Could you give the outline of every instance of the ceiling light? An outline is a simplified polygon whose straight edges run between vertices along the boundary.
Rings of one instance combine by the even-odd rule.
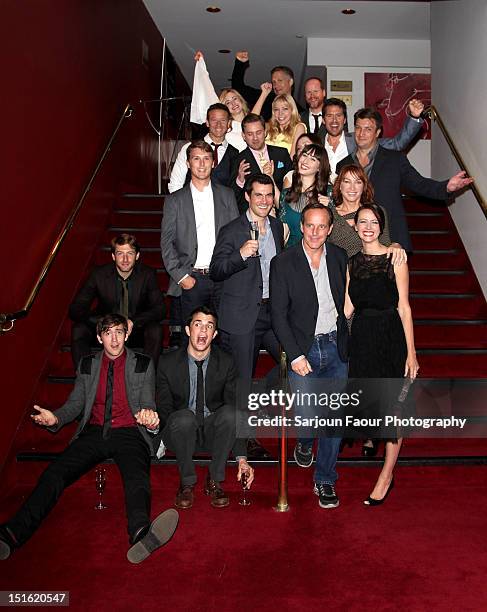
[[[210,6],[206,8],[206,11],[210,13],[216,13],[221,12],[221,9],[219,7],[215,6]]]
[[[347,8],[349,9],[343,9],[341,12],[346,15],[352,15],[356,13],[357,12],[353,9]]]
[[[219,49],[218,52],[219,53],[223,54],[227,54],[231,53],[231,50],[229,49]]]
[[[304,35],[300,34],[296,34],[296,36],[295,34],[296,38],[300,39],[304,38]]]

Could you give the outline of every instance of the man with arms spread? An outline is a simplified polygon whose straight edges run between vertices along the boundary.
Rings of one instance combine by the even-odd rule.
[[[32,418],[35,423],[55,431],[78,418],[80,422],[72,442],[42,474],[35,489],[16,515],[0,528],[0,559],[6,559],[12,550],[25,543],[52,509],[66,487],[72,484],[99,463],[112,458],[119,469],[124,486],[129,538],[131,546],[127,554],[129,561],[139,563],[157,548],[168,541],[176,529],[179,515],[173,510],[166,510],[150,524],[150,510],[151,496],[149,472],[153,438],[159,427],[159,420],[154,401],[154,368],[150,357],[136,353],[124,346],[129,333],[126,319],[117,314],[111,314],[100,319],[97,325],[98,340],[104,348],[99,354],[85,356],[81,361],[73,391],[64,405],[54,413],[37,405]]]
[[[436,181],[422,176],[412,167],[407,158],[403,153],[388,150],[381,146],[379,139],[382,127],[382,118],[379,112],[372,108],[363,108],[356,112],[354,117],[356,150],[337,165],[337,172],[343,165],[354,164],[363,168],[374,188],[375,201],[387,211],[389,220],[391,241],[399,243],[406,251],[413,251],[409,234],[404,207],[402,201],[402,189],[406,188],[417,195],[431,199],[446,200],[456,191],[465,188],[474,180],[465,176],[465,172],[460,172],[446,181]]]
[[[242,131],[244,140],[247,144],[247,148],[243,150],[235,160],[232,176],[232,186],[235,192],[240,213],[244,213],[248,207],[244,188],[246,180],[255,175],[266,174],[272,178],[277,189],[281,190],[284,177],[287,172],[292,169],[292,163],[287,150],[283,147],[266,145],[265,140],[266,133],[264,120],[260,115],[249,113],[242,122]]]
[[[212,344],[217,334],[217,316],[211,309],[203,306],[195,309],[190,315],[185,330],[189,339],[188,346],[162,356],[158,366],[156,400],[158,413],[161,420],[161,433],[156,442],[158,452],[161,438],[164,446],[175,452],[180,476],[180,483],[175,502],[176,507],[184,509],[192,507],[194,500],[194,489],[197,479],[192,457],[197,450],[210,452],[212,457],[204,489],[213,507],[220,508],[229,506],[229,498],[220,485],[225,479],[225,465],[232,448],[238,463],[237,479],[241,479],[243,472],[247,475],[247,488],[253,481],[253,470],[246,460],[246,449],[245,440],[236,439],[236,371],[234,362],[231,356]]]
[[[90,353],[92,345],[96,343],[96,324],[99,317],[116,311],[128,319],[129,345],[133,347],[143,347],[145,353],[152,357],[155,367],[161,351],[163,332],[161,321],[165,318],[165,307],[162,293],[159,288],[155,270],[140,262],[140,248],[134,235],[124,233],[111,240],[111,248],[113,263],[96,267],[75,297],[69,308],[69,315],[73,322],[71,344],[73,362],[76,370],[82,357]],[[97,304],[94,310],[90,309],[96,299]]]
[[[270,281],[271,313],[273,327],[290,363],[289,378],[293,389],[306,393],[308,382],[312,388],[313,379],[345,379],[347,375],[348,343],[348,330],[344,312],[347,260],[346,251],[332,244],[324,244],[332,229],[332,214],[328,207],[318,204],[310,204],[303,209],[301,227],[303,234],[302,242],[284,251],[272,261]],[[319,505],[323,508],[332,508],[340,505],[334,485],[337,479],[336,464],[340,443],[340,437],[319,437],[314,479],[314,491],[319,497]],[[304,438],[297,441],[294,453],[297,463],[303,467],[309,467],[313,460],[313,438]]]
[[[209,275],[209,268],[216,237],[223,226],[238,216],[238,211],[233,190],[211,181],[211,172],[213,164],[213,152],[210,145],[204,141],[200,140],[191,143],[187,150],[187,165],[191,172],[191,181],[185,187],[170,195],[165,200],[161,231],[161,249],[164,266],[170,277],[168,295],[177,297],[181,296],[181,313],[182,321],[186,321],[194,308],[203,304],[212,305],[216,296],[214,284]]]
[[[230,112],[225,104],[215,103],[208,107],[206,124],[210,132],[202,139],[212,147],[213,157],[212,181],[230,187],[231,172],[233,167],[233,163],[238,154],[238,150],[226,141],[226,135],[231,127],[231,117]],[[191,174],[187,165],[187,149],[191,143],[185,143],[179,152],[172,170],[168,187],[169,192],[172,193],[185,186],[191,179]]]

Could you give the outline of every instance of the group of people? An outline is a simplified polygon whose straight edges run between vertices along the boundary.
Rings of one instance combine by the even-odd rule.
[[[443,200],[472,181],[460,173],[443,182],[421,177],[401,151],[421,128],[422,103],[412,99],[403,129],[395,138],[381,139],[382,118],[374,108],[363,108],[354,115],[354,133],[345,132],[347,117],[343,101],[327,97],[322,81],[315,76],[305,81],[306,110],[300,110],[293,97],[293,72],[282,65],[271,70],[271,83],[254,90],[243,82],[249,53],[237,52],[231,86],[206,111],[207,136],[184,145],[174,165],[165,202],[161,230],[161,254],[169,280],[170,307],[184,326],[184,340],[178,350],[161,354],[164,302],[154,270],[142,263],[136,237],[124,233],[111,241],[112,263],[95,268],[71,304],[73,361],[77,371],[75,386],[66,403],[56,412],[34,405],[33,423],[55,431],[73,420],[80,421],[72,442],[44,472],[33,492],[17,513],[0,528],[0,559],[5,559],[32,535],[66,488],[101,461],[113,458],[123,478],[128,525],[130,562],[139,563],[172,537],[179,518],[172,508],[150,520],[150,456],[162,457],[167,447],[176,454],[180,480],[174,506],[188,510],[194,503],[196,474],[192,456],[199,450],[210,452],[211,460],[204,490],[214,508],[228,507],[230,499],[222,488],[226,463],[232,452],[237,462],[237,478],[250,486],[255,474],[248,462],[247,441],[238,435],[237,379],[248,383],[254,375],[261,347],[278,362],[281,348],[287,355],[290,387],[304,391],[315,379],[380,378],[415,378],[418,372],[408,288],[407,254],[412,250],[400,191],[403,186],[422,196]],[[313,489],[322,508],[338,507],[336,462],[340,446],[340,435],[321,435],[317,441]],[[386,440],[384,467],[365,502],[368,506],[381,505],[394,485],[393,472],[401,444],[400,434]],[[299,466],[308,467],[313,463],[315,439],[300,437],[293,452]],[[101,343],[102,352],[92,353],[93,341]]]

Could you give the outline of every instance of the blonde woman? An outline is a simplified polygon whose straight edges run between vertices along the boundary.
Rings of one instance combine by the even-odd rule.
[[[242,130],[241,123],[244,117],[248,114],[249,110],[246,102],[239,92],[234,89],[226,88],[221,91],[219,98],[220,102],[224,104],[229,109],[232,119],[231,130],[226,137],[228,141],[239,150],[239,152],[246,148],[246,144],[242,136]]]
[[[292,96],[288,94],[280,94],[273,99],[272,108],[272,117],[266,126],[267,130],[266,144],[283,147],[287,149],[292,159],[296,150],[296,143],[299,137],[307,131],[305,125],[301,120],[296,104]],[[264,82],[261,86],[262,93],[252,111],[253,113],[260,114],[264,102],[266,98],[272,90],[272,85]]]

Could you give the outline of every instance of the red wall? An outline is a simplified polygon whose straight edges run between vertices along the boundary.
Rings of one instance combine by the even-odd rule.
[[[0,312],[12,312],[21,308],[58,232],[84,188],[126,104],[159,96],[160,65],[163,41],[141,0],[38,0],[29,3],[10,0],[2,4],[2,148],[4,152],[1,168],[2,206],[2,289],[0,293]],[[0,368],[2,396],[0,438],[0,466],[4,462],[19,423],[33,400],[34,390],[77,284],[90,260],[93,249],[105,228],[108,215],[122,182],[143,191],[155,191],[156,181],[154,135],[138,105],[134,118],[126,122],[84,205],[83,210],[61,251],[28,317],[16,322],[14,330],[0,337]],[[149,67],[142,66],[142,38],[149,46]]]

